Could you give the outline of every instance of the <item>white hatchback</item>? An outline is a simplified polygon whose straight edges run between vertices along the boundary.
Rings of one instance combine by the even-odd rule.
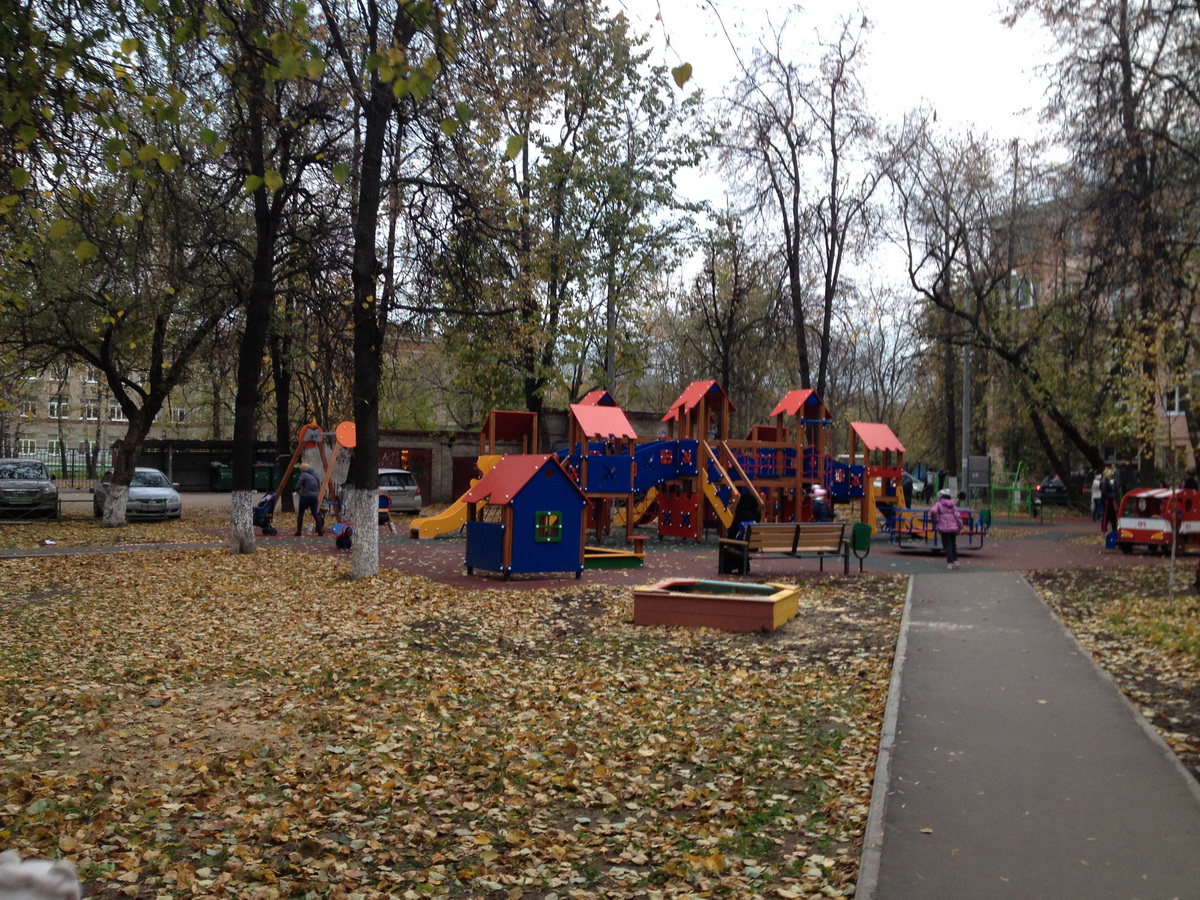
[[[380,469],[378,474],[380,491],[387,494],[391,501],[392,512],[399,512],[417,514],[421,512],[423,500],[419,485],[415,477],[410,471],[402,469]]]

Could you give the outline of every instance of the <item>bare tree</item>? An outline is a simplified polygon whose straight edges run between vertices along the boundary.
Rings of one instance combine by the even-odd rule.
[[[782,247],[795,334],[798,379],[803,388],[814,388],[822,396],[828,381],[831,328],[842,289],[843,266],[865,244],[872,217],[872,199],[883,173],[873,150],[876,129],[857,76],[869,23],[864,17],[858,22],[843,20],[837,40],[821,46],[820,62],[813,73],[805,73],[790,60],[784,46],[786,23],[774,32],[772,46],[759,46],[730,103],[731,127],[727,130],[721,157],[729,170],[743,173],[740,186],[755,208],[774,210],[773,220],[782,231]],[[810,266],[821,273],[818,299],[811,302],[805,273]]]

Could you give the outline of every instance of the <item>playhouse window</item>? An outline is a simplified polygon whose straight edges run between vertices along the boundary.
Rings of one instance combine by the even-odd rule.
[[[562,511],[537,511],[535,515],[535,543],[557,543],[562,541]]]

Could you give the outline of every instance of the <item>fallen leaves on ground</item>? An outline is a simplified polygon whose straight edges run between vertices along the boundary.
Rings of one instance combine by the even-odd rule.
[[[1036,573],[1027,573],[1027,578],[1170,745],[1193,774],[1200,778],[1200,602],[1194,590],[1194,559],[1176,565],[1174,599],[1169,588],[1170,568],[1137,566]]]
[[[108,547],[121,545],[214,542],[213,528],[222,528],[227,538],[230,516],[192,515],[186,514],[179,520],[134,522],[118,528],[103,527],[100,520],[93,517],[90,511],[85,516],[77,511],[67,512],[61,519],[21,520],[0,520],[0,550],[30,549],[52,542],[51,546],[68,547]]]
[[[0,650],[1,844],[28,856],[69,857],[98,897],[499,897],[838,897],[853,893],[905,581],[877,575],[803,581],[800,616],[773,634],[633,627],[631,590],[596,586],[520,591],[452,588],[393,570],[359,583],[346,580],[346,561],[272,548],[244,557],[217,551],[163,549],[151,557],[104,555],[7,561],[0,591],[5,638]]]

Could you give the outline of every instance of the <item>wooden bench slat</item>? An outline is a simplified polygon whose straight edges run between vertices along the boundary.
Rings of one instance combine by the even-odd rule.
[[[724,554],[731,554],[740,559],[742,571],[748,574],[751,554],[761,557],[790,556],[794,557],[817,556],[823,569],[824,556],[843,556],[845,573],[849,573],[849,544],[847,540],[845,523],[806,523],[748,523],[746,535],[742,539],[721,538],[719,542],[719,571],[724,571],[721,561],[725,558]]]

